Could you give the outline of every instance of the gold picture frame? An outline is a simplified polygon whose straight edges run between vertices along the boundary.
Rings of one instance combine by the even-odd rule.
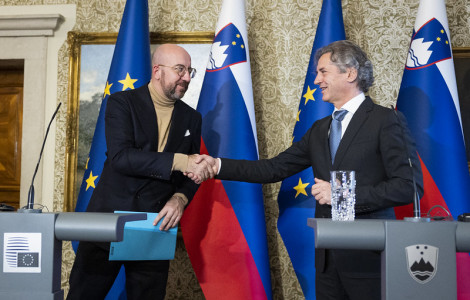
[[[69,46],[69,76],[66,139],[64,191],[64,204],[63,211],[68,212],[74,211],[78,194],[77,181],[77,163],[79,144],[79,123],[80,101],[80,84],[81,62],[82,47],[85,45],[111,45],[115,44],[117,37],[117,33],[89,33],[72,31],[68,33],[67,42]],[[150,42],[152,47],[163,43],[188,44],[204,45],[204,47],[209,47],[213,40],[214,32],[150,32]],[[193,65],[200,58],[192,56]],[[104,91],[105,82],[103,82],[103,90]],[[208,52],[206,58],[210,55]]]

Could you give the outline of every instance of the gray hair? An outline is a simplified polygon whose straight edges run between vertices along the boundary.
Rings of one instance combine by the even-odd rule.
[[[340,72],[345,73],[349,68],[353,68],[357,70],[357,85],[360,90],[366,93],[372,85],[374,80],[372,62],[368,59],[367,55],[359,46],[352,42],[347,40],[341,40],[332,43],[318,50],[315,54],[315,65],[317,65],[320,58],[323,54],[331,53],[330,61],[339,68]]]

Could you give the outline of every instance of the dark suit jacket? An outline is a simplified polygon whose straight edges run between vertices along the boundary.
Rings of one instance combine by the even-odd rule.
[[[157,152],[158,131],[156,113],[147,84],[137,89],[113,94],[108,99],[105,116],[105,129],[107,148],[107,158],[97,186],[92,195],[87,211],[94,212],[110,212],[117,210],[152,212],[159,212],[174,193],[179,192],[184,194],[190,201],[197,190],[198,186],[180,172],[171,172],[174,153],[192,154],[199,153],[201,138],[201,115],[182,101],[176,101],[174,108],[168,140],[163,152]]]
[[[412,203],[414,191],[412,182],[414,173],[419,193],[423,195],[422,174],[415,146],[402,114],[396,114],[390,109],[375,104],[367,96],[352,118],[339,145],[333,165],[331,161],[328,139],[331,116],[326,117],[314,123],[302,139],[277,156],[271,159],[255,161],[241,161],[222,159],[222,166],[217,179],[236,180],[263,183],[279,181],[311,166],[316,177],[329,182],[331,170],[356,170],[356,219],[377,218],[396,218],[392,207]],[[336,250],[333,253],[339,270],[353,276],[380,276],[380,254],[368,251]],[[316,202],[315,218],[331,218],[331,205],[320,205]],[[324,267],[324,250],[316,250],[316,269],[321,272]],[[413,172],[409,166],[408,157],[412,160],[414,168]]]

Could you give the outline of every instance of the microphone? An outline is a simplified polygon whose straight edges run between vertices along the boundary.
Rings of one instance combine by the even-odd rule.
[[[411,160],[410,154],[406,137],[402,122],[401,121],[395,108],[391,104],[391,108],[394,113],[401,130],[402,135],[405,147],[405,149],[409,165],[411,170],[413,187],[414,194],[413,199],[413,213],[414,217],[412,218],[404,218],[407,220],[415,221],[419,221],[421,218],[421,212],[419,199],[419,195],[417,189],[415,178],[414,170],[412,161]],[[427,221],[430,219],[426,218],[423,218],[423,221]]]
[[[26,206],[18,210],[18,212],[27,213],[41,213],[43,209],[35,209],[33,208],[34,204],[34,180],[37,173],[42,156],[42,155],[49,131],[51,125],[61,105],[61,101],[57,107],[48,125],[46,132],[41,149],[38,162],[37,163],[32,179],[28,195],[28,202]]]

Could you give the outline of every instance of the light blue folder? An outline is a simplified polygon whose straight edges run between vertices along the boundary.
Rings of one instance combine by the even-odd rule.
[[[175,249],[176,245],[177,227],[171,229],[167,231],[160,231],[159,228],[162,220],[155,226],[152,224],[158,213],[147,213],[147,220],[126,222],[124,229],[123,241],[119,242],[111,242],[110,249],[109,260],[169,260],[174,259]],[[135,213],[137,212],[121,211],[115,211],[115,213]]]

